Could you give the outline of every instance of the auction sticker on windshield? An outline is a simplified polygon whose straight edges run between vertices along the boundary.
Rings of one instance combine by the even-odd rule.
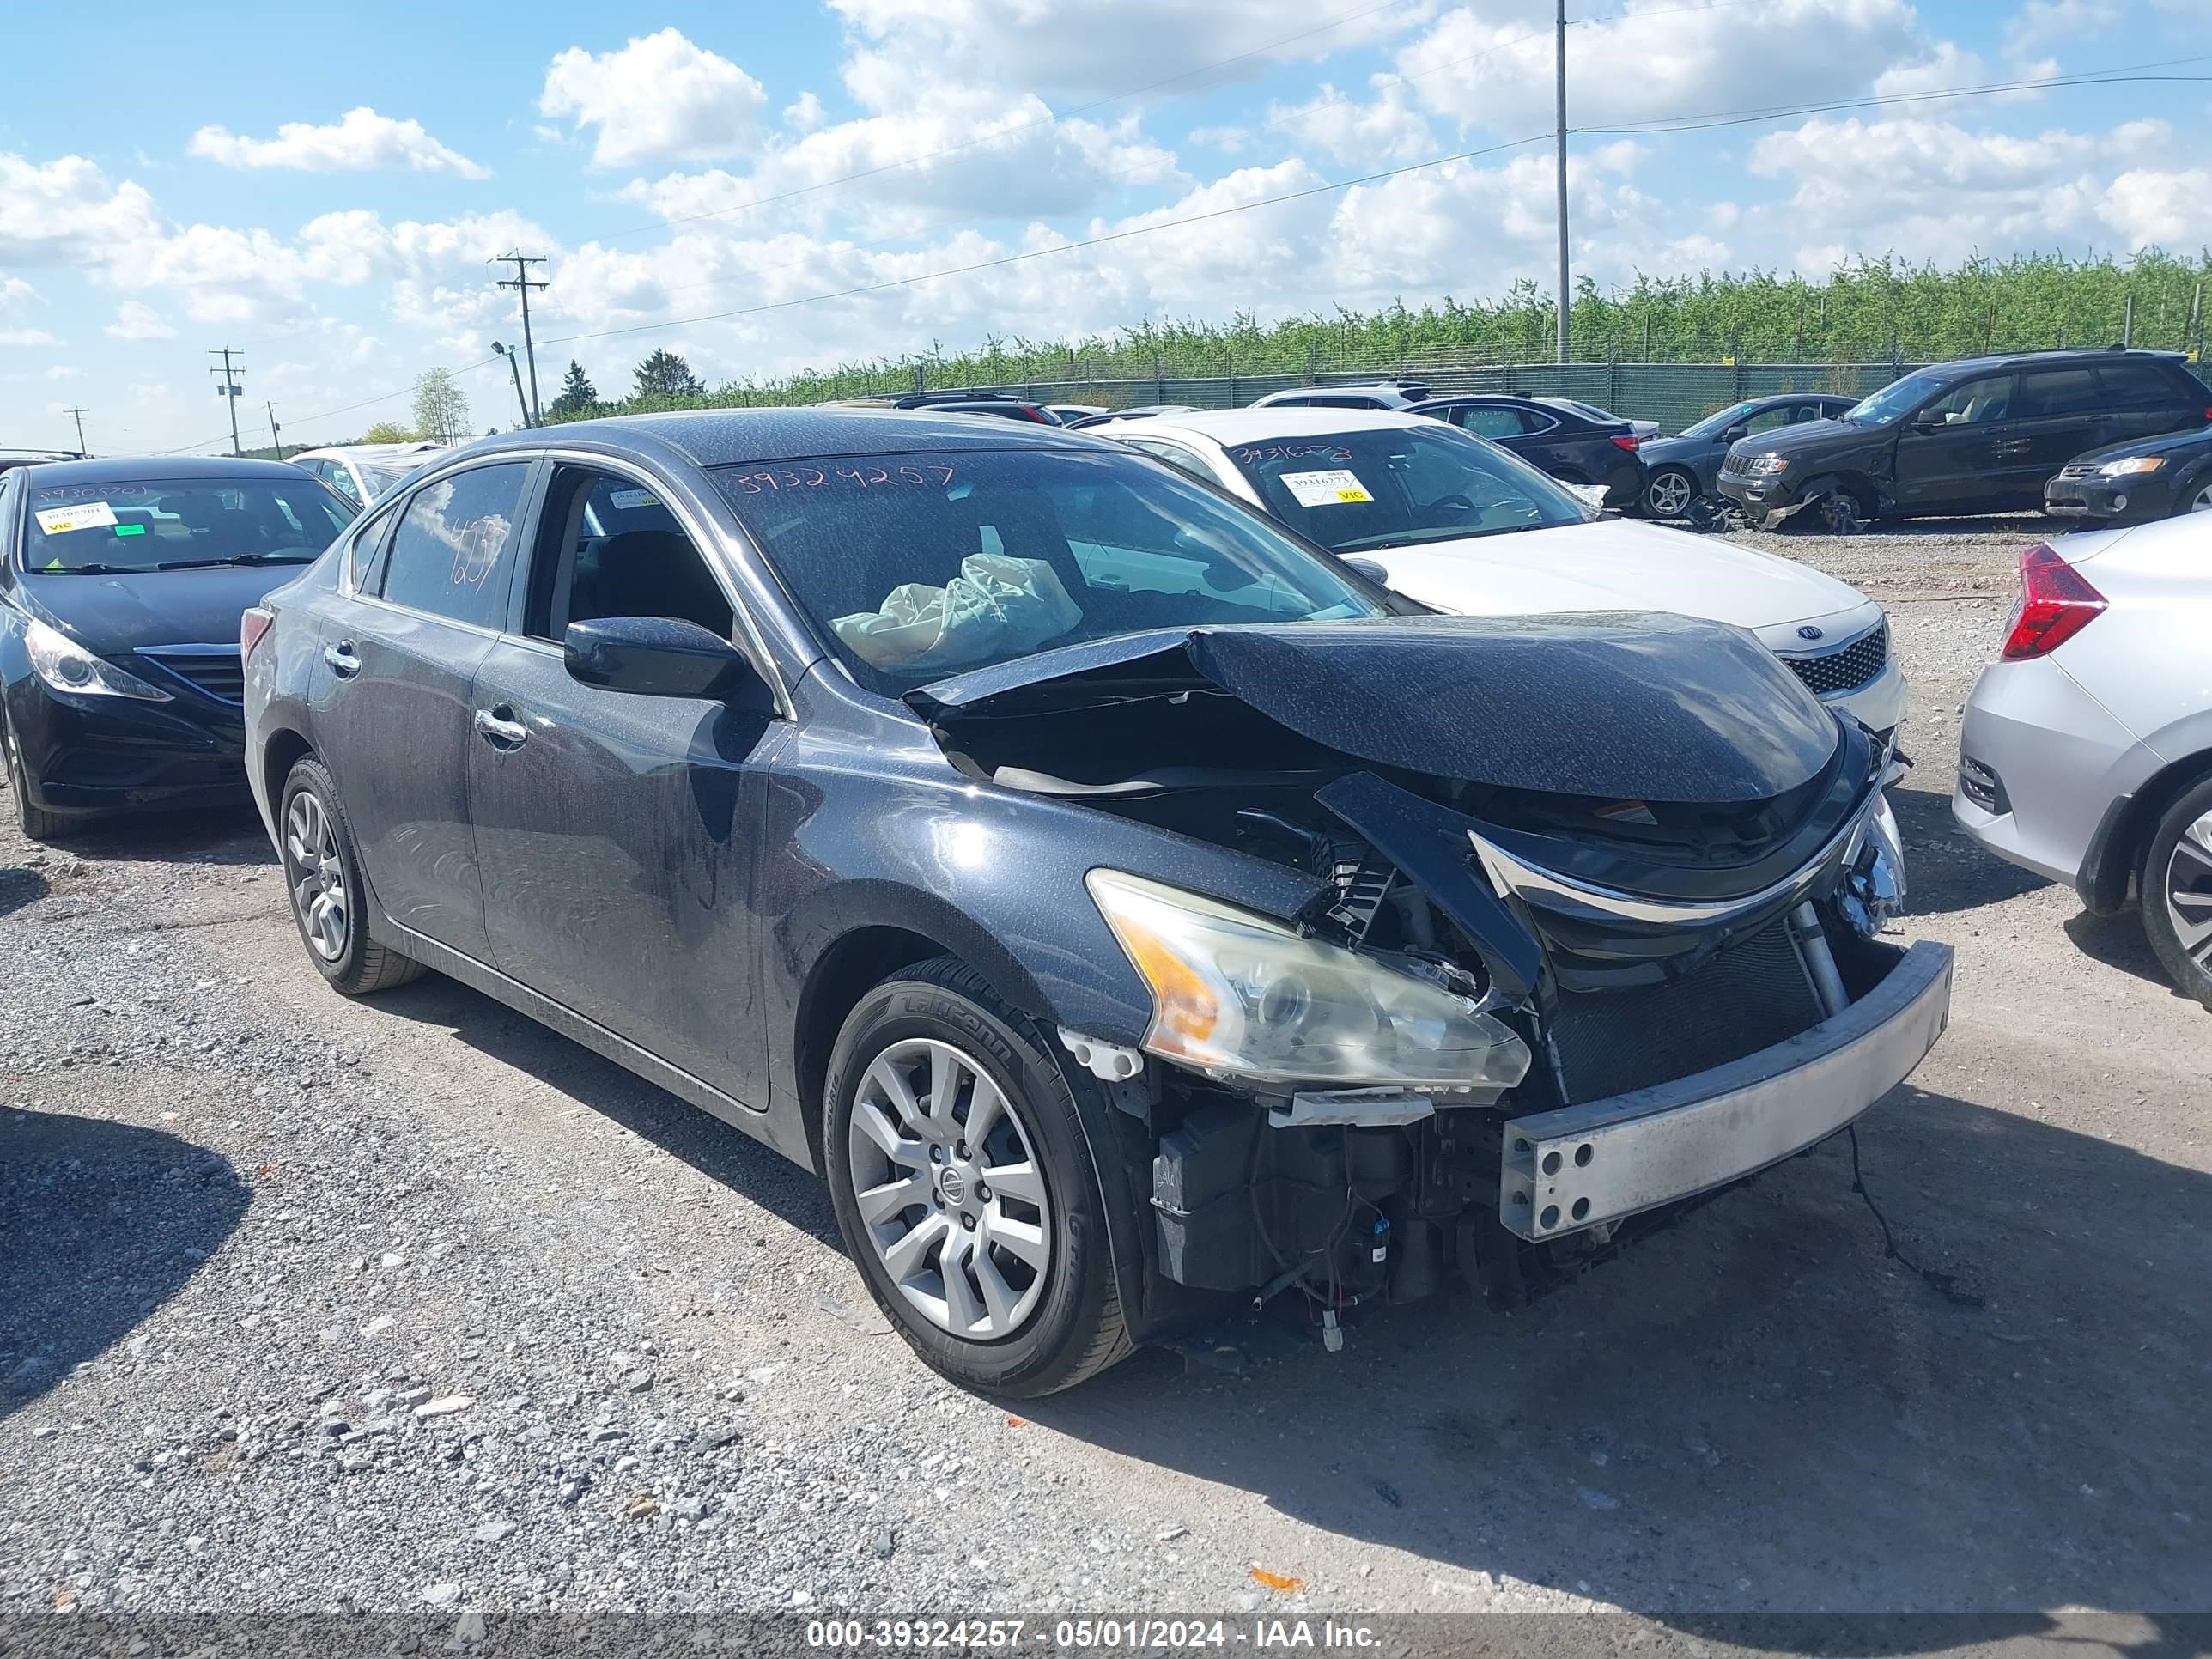
[[[1344,469],[1283,474],[1279,479],[1301,505],[1308,507],[1368,502],[1374,499],[1352,471]]]
[[[49,536],[83,529],[115,526],[118,521],[108,501],[100,500],[79,502],[67,507],[38,510],[35,515],[41,531]]]

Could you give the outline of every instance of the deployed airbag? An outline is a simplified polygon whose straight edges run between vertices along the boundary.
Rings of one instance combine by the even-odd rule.
[[[1534,617],[1405,617],[1151,630],[1040,653],[908,692],[905,700],[957,746],[964,727],[1015,719],[1034,732],[1039,715],[1066,719],[1068,744],[1082,744],[1081,711],[1146,697],[1169,709],[1183,691],[1224,691],[1295,734],[1369,763],[1510,789],[1660,802],[1723,803],[1767,799],[1806,784],[1834,757],[1842,732],[1828,709],[1750,633],[1717,623],[1653,613],[1623,612]]]
[[[1009,653],[1030,652],[1076,626],[1081,613],[1051,566],[1041,560],[984,554],[963,558],[959,574],[943,587],[909,582],[893,588],[878,610],[836,618],[832,625],[841,641],[872,666],[887,670],[948,668]]]

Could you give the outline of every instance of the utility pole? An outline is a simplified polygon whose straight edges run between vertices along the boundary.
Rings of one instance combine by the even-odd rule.
[[[533,425],[530,409],[526,400],[521,381],[520,367],[516,355],[503,343],[495,341],[491,343],[495,354],[503,357],[508,362],[514,379],[514,386],[524,427],[528,428]]]
[[[90,410],[81,408],[73,408],[64,411],[75,418],[79,444],[79,456],[88,456],[82,425],[82,416]]]
[[[282,461],[287,459],[281,436],[281,430],[273,412],[273,402],[264,402],[264,408],[267,413],[276,459]]]
[[[1558,0],[1556,14],[1556,169],[1557,194],[1557,361],[1563,365],[1570,360],[1570,252],[1568,206],[1567,141],[1566,0]]]
[[[222,377],[218,390],[220,396],[225,397],[230,413],[230,422],[233,434],[233,458],[242,457],[242,447],[238,429],[237,401],[243,390],[236,382],[231,358],[235,355],[242,359],[243,353],[229,348],[210,349],[208,355],[220,356],[223,361],[220,370],[210,367],[210,373],[219,373]]]
[[[542,418],[534,356],[534,343],[530,320],[529,294],[532,289],[544,289],[549,286],[545,281],[529,278],[528,266],[546,263],[544,256],[524,256],[518,250],[489,262],[495,264],[514,263],[518,271],[516,279],[501,281],[497,285],[502,289],[512,288],[518,290],[530,381],[530,404],[527,423],[535,427]]]

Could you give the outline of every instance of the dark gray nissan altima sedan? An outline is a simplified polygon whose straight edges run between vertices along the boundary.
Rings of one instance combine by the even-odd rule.
[[[1656,1217],[1824,1139],[1909,1073],[1940,1035],[1949,999],[1949,952],[1877,938],[1901,890],[1901,860],[1871,750],[1746,633],[1643,613],[1519,620],[1427,616],[1226,496],[1113,442],[960,415],[762,410],[639,417],[519,433],[440,457],[244,622],[249,769],[311,962],[343,993],[370,993],[434,968],[544,1021],[824,1175],[851,1254],[873,1296],[926,1360],[959,1381],[1018,1396],[1068,1387],[1152,1337],[1256,1297],[1306,1297],[1328,1328],[1357,1304],[1422,1297],[1455,1273],[1504,1297],[1541,1290]],[[1304,482],[1317,500],[1364,486],[1326,471]]]

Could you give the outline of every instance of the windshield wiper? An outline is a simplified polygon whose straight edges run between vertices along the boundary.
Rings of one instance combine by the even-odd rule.
[[[1499,526],[1433,526],[1357,538],[1332,545],[1331,551],[1340,554],[1356,550],[1407,545],[1435,539],[1461,539],[1500,535],[1551,527],[1539,522]]]
[[[66,566],[56,565],[32,568],[26,574],[143,574],[145,567],[122,567],[98,562],[89,562]]]
[[[272,554],[245,553],[228,556],[200,560],[168,561],[159,563],[153,568],[162,571],[235,566],[311,563],[319,555],[304,554]]]

